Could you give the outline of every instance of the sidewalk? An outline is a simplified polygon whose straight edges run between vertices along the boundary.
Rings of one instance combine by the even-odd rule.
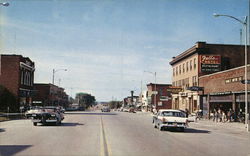
[[[196,120],[198,121],[196,122],[189,123],[190,127],[195,127],[200,126],[212,129],[219,130],[219,129],[233,131],[242,132],[246,132],[246,129],[245,124],[237,122],[213,122],[213,120],[209,120],[204,119],[200,120]]]

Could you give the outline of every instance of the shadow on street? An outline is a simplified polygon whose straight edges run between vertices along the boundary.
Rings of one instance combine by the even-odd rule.
[[[17,153],[22,151],[26,149],[31,147],[31,145],[0,145],[0,155],[3,156],[11,156],[17,154]]]
[[[55,123],[46,123],[45,125],[41,124],[36,125],[39,127],[47,127],[45,126],[54,127],[71,127],[78,126],[82,126],[85,124],[78,123],[64,122],[62,122],[61,125],[55,125]]]
[[[210,131],[206,130],[202,130],[190,128],[186,128],[184,132],[181,131],[177,129],[167,129],[167,131],[181,133],[205,133],[207,134],[212,133]]]

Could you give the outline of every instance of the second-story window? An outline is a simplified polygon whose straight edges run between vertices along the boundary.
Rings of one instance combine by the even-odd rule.
[[[188,71],[189,66],[188,68],[188,62],[186,62],[186,69],[187,73]]]
[[[190,70],[192,70],[192,60],[190,60]]]
[[[196,58],[194,58],[194,71],[196,68]]]
[[[179,74],[181,74],[181,65],[179,65]]]
[[[183,72],[184,74],[185,72],[185,63],[183,63],[183,68],[182,66]]]
[[[173,68],[173,76],[175,76],[175,68]]]
[[[178,75],[178,65],[176,68],[176,75]]]

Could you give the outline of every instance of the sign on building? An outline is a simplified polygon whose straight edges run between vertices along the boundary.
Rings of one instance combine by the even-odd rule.
[[[219,55],[200,55],[201,73],[202,72],[217,72],[221,70],[221,56]]]
[[[167,92],[171,92],[173,94],[178,94],[178,93],[183,91],[183,89],[179,87],[172,86],[168,88],[167,91]]]

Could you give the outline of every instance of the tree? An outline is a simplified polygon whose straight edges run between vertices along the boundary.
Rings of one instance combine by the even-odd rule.
[[[19,104],[18,104],[16,96],[12,93],[6,88],[5,87],[0,85],[0,112],[7,112],[9,107],[9,112],[18,112],[19,110]]]
[[[116,109],[121,107],[122,106],[122,102],[120,101],[110,101],[109,103],[109,107],[112,109]]]

